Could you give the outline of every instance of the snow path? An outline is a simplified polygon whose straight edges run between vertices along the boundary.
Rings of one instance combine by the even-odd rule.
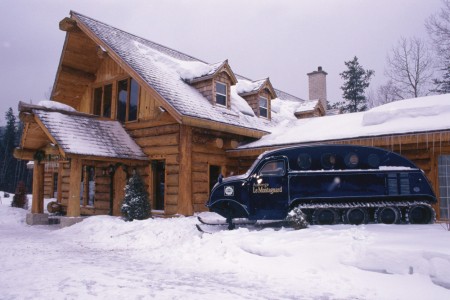
[[[156,219],[143,221],[125,222],[118,218],[106,216],[91,217],[71,227],[59,229],[53,226],[28,226],[23,223],[26,211],[0,205],[0,299],[212,299],[450,299],[450,234],[439,224],[423,226],[381,225],[351,226],[344,225],[328,226],[314,226],[301,231],[267,229],[259,231],[242,228],[232,231],[220,231],[211,235],[201,235],[195,228],[196,218]]]

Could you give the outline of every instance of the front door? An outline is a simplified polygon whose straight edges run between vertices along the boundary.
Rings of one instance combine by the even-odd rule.
[[[153,181],[153,203],[154,201],[153,208],[155,210],[159,210],[164,211],[164,206],[165,184],[165,161],[153,161],[152,163]]]
[[[271,158],[265,162],[261,162],[261,167],[257,171],[256,176],[253,176],[250,183],[250,219],[284,219],[287,213],[288,201],[287,159],[284,157],[274,157],[276,158]]]

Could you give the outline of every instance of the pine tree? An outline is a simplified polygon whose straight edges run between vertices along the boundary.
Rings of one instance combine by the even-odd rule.
[[[442,79],[434,79],[433,82],[435,86],[435,88],[431,91],[435,93],[441,94],[445,94],[450,93],[450,61],[449,61],[446,68],[442,69],[444,72]]]
[[[367,103],[366,98],[364,93],[366,88],[369,86],[370,80],[374,74],[374,70],[366,70],[360,65],[356,56],[355,56],[353,60],[344,63],[348,69],[339,75],[344,79],[344,83],[341,88],[343,90],[343,94],[344,102],[341,102],[340,109],[344,112],[354,112],[363,111],[367,109]]]
[[[151,209],[149,196],[141,177],[136,173],[129,179],[129,180],[125,188],[125,196],[122,204],[121,211],[123,216],[125,220],[130,221],[135,220],[133,219],[141,220],[149,218],[151,215]]]
[[[11,107],[6,113],[6,118],[7,124],[3,135],[2,144],[3,145],[2,150],[0,164],[0,188],[4,190],[12,192],[14,185],[14,177],[16,169],[17,162],[15,158],[13,157],[13,153],[15,146],[17,132],[16,123],[16,118]]]

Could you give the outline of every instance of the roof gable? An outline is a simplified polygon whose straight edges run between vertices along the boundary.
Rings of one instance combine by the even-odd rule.
[[[237,110],[231,111],[213,105],[198,91],[184,81],[181,74],[183,68],[186,64],[193,63],[216,67],[216,72],[224,68],[230,70],[227,62],[221,66],[209,65],[192,57],[128,33],[75,12],[71,12],[72,17],[76,20],[79,27],[110,54],[109,55],[118,63],[144,88],[151,90],[158,97],[160,101],[165,103],[163,107],[176,119],[182,123],[187,119],[202,119],[210,122],[226,124],[229,128],[234,127],[240,127],[251,131],[250,135],[262,135],[267,131],[266,127],[271,122],[264,122],[255,117],[251,118]]]
[[[238,83],[237,84],[237,91],[239,95],[243,97],[261,92],[262,90],[267,89],[269,93],[272,97],[272,99],[277,98],[277,94],[271,83],[269,77],[264,79],[254,81],[250,81],[246,79],[240,79]]]

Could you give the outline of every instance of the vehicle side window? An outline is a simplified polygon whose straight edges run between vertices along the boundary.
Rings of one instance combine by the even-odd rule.
[[[272,161],[268,162],[260,169],[259,174],[261,176],[283,176],[285,173],[285,165],[283,160],[275,160],[277,161]]]

